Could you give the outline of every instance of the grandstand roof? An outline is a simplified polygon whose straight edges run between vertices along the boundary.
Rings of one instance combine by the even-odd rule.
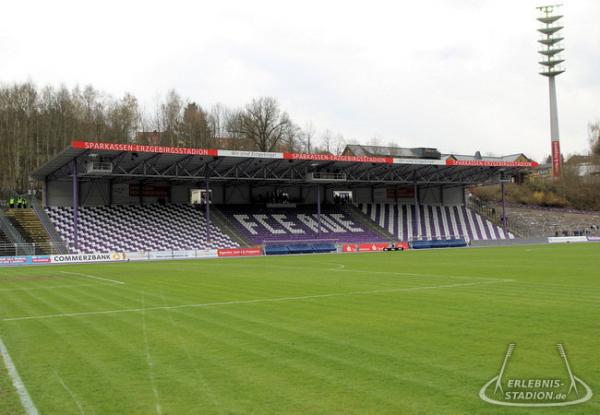
[[[70,178],[73,160],[77,165],[78,177],[82,180],[109,178],[119,181],[146,180],[190,181],[204,179],[207,175],[211,181],[281,182],[292,183],[305,183],[309,172],[344,173],[347,182],[377,184],[403,183],[438,184],[475,184],[497,180],[501,171],[510,176],[538,165],[521,154],[503,157],[487,157],[479,158],[456,155],[442,155],[440,159],[387,156],[372,156],[263,152],[157,146],[79,141],[73,141],[71,145],[32,173],[32,177],[42,180],[62,180]],[[110,166],[106,171],[87,168],[95,162]]]

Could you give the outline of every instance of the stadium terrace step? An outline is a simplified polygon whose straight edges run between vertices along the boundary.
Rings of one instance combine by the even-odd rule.
[[[460,238],[464,238],[468,240],[488,240],[511,239],[515,238],[511,233],[507,234],[499,227],[475,212],[462,206],[419,205],[418,213],[413,204],[397,204],[381,203],[379,204],[359,204],[358,208],[376,224],[385,229],[399,240],[405,241],[419,239],[430,240]]]
[[[509,228],[513,229],[523,234],[528,237],[546,237],[574,235],[600,236],[600,212],[586,212],[555,209],[548,210],[543,208],[513,205],[507,207],[507,216],[509,223]],[[500,211],[501,207],[496,206],[495,211]]]
[[[346,211],[358,222],[368,227],[380,235],[383,240],[392,241],[397,240],[396,236],[391,233],[386,229],[380,226],[376,223],[371,220],[366,214],[355,205],[349,204],[350,205],[345,205]]]
[[[12,242],[5,233],[4,233],[2,229],[0,229],[0,256],[10,256],[15,255],[15,250],[14,245]]]
[[[16,209],[8,209],[5,213],[5,215],[27,243],[35,244],[39,253],[44,254],[49,254],[51,243],[49,236],[33,209],[29,208],[18,208]]]
[[[240,246],[212,222],[207,234],[207,224],[203,211],[188,204],[150,204],[146,205],[125,205],[80,207],[78,211],[78,248],[74,248],[74,235],[72,211],[70,207],[50,207],[45,210],[63,239],[68,245],[73,253],[98,253],[115,251],[120,252],[233,248]]]
[[[234,241],[240,245],[240,247],[249,247],[254,244],[252,244],[241,234],[235,230],[235,227],[224,214],[220,211],[216,205],[211,205],[211,218],[216,225],[227,235]]]

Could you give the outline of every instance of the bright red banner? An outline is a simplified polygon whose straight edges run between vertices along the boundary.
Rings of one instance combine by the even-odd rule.
[[[382,251],[390,245],[389,243],[363,243],[359,244],[344,244],[342,248],[343,252],[373,252]],[[409,246],[407,242],[396,242],[395,245],[404,249],[404,250],[408,250]]]
[[[380,157],[358,156],[340,156],[328,154],[321,154],[299,153],[291,153],[287,152],[283,154],[283,158],[290,160],[304,160],[327,161],[343,161],[352,162],[375,163],[380,163],[393,164],[393,158],[389,157]]]
[[[251,248],[234,248],[218,249],[217,253],[219,257],[245,256],[258,256],[262,255],[262,250],[258,247]]]
[[[487,167],[534,167],[538,166],[538,162],[529,162],[507,161],[500,161],[478,160],[462,160],[446,159],[446,165],[451,166],[464,166]]]
[[[116,151],[135,152],[156,153],[189,155],[212,156],[217,156],[219,152],[215,149],[187,148],[160,146],[155,146],[132,144],[106,143],[100,142],[74,141],[70,144],[72,148],[105,151]]]
[[[552,158],[553,176],[556,177],[560,177],[561,175],[561,161],[560,142],[557,140],[553,141],[552,142]]]

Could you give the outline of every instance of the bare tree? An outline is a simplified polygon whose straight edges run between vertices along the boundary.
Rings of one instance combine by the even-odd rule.
[[[170,90],[166,96],[165,102],[162,103],[160,107],[160,118],[162,126],[161,137],[161,144],[165,145],[174,146],[179,145],[179,132],[182,122],[182,116],[183,102],[181,98],[175,90]]]
[[[141,123],[141,115],[138,106],[137,98],[130,94],[126,93],[121,100],[112,103],[109,107],[107,117],[107,122],[109,129],[109,133],[107,138],[111,138],[114,141],[129,142],[133,140],[135,132],[137,131]]]
[[[600,156],[600,121],[596,121],[598,122],[588,124],[588,135],[590,144],[591,154],[595,156]]]
[[[333,149],[334,154],[339,155],[341,155],[345,148],[348,143],[342,134],[339,133],[335,135],[334,139],[334,143],[335,147]]]
[[[322,133],[321,138],[321,144],[324,148],[325,152],[330,153],[333,145],[334,135],[329,129],[327,129]]]
[[[181,135],[180,141],[182,141],[184,145],[196,147],[211,147],[214,141],[208,124],[207,115],[201,107],[195,103],[193,102],[187,104],[183,112],[180,135]]]
[[[254,149],[261,151],[273,151],[283,144],[290,144],[290,140],[294,135],[294,127],[287,113],[280,110],[279,105],[275,99],[271,97],[263,97],[252,100],[244,109],[233,114],[228,123],[228,130],[230,133],[237,134],[246,139],[251,143]]]
[[[313,151],[313,147],[316,147],[315,139],[316,135],[316,130],[312,122],[310,121],[305,124],[304,130],[303,128],[300,135],[307,152],[310,153]]]
[[[219,139],[224,138],[228,136],[227,125],[227,121],[230,116],[231,111],[224,105],[220,103],[217,103],[212,106],[209,111],[207,119],[211,133],[214,139]]]

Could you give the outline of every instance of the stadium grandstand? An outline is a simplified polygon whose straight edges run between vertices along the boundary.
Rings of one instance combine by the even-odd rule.
[[[239,151],[74,141],[71,145],[32,173],[32,177],[44,183],[41,201],[32,200],[32,210],[39,218],[38,226],[46,231],[48,242],[62,247],[61,253],[92,253],[234,248],[262,246],[266,253],[282,253],[280,246],[293,247],[289,252],[325,251],[338,249],[344,244],[439,241],[489,241],[515,238],[511,232],[469,208],[467,187],[521,177],[537,164],[521,154],[504,157],[482,157],[479,152],[472,156],[444,154],[433,148],[404,148],[349,145],[342,155]]]

